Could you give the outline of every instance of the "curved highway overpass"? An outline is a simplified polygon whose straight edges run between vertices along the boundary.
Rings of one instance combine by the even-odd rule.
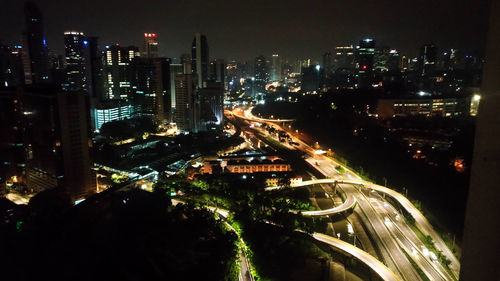
[[[359,260],[368,266],[380,277],[385,281],[399,281],[400,279],[388,268],[384,265],[377,259],[364,251],[345,242],[341,240],[324,234],[319,233],[315,233],[311,236],[317,240],[327,244],[346,253],[351,255]]]
[[[351,210],[355,207],[357,201],[354,197],[348,194],[345,201],[340,205],[333,208],[321,210],[309,211],[305,211],[299,212],[303,215],[308,216],[318,216],[333,215],[342,213]],[[321,183],[343,183],[338,180],[331,181],[330,179],[320,179],[322,180],[317,180],[305,181],[301,183],[291,185],[291,187],[301,187]],[[270,187],[265,189],[267,191],[279,189],[282,187]]]

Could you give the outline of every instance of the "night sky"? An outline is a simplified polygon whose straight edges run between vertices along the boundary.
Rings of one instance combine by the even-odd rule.
[[[176,58],[182,53],[189,52],[194,32],[201,32],[207,35],[211,58],[240,59],[252,59],[260,53],[268,57],[274,52],[292,59],[309,57],[320,61],[321,54],[337,45],[346,44],[355,44],[364,37],[373,37],[381,45],[397,48],[404,54],[416,56],[420,45],[433,41],[441,49],[454,47],[483,54],[487,29],[489,0],[348,0],[340,1],[290,0],[286,1],[270,0],[237,1],[207,0],[168,1],[128,0],[35,0],[44,14],[48,47],[63,55],[63,31],[72,29],[82,31],[87,35],[100,36],[100,46],[116,43],[141,46],[144,32],[155,32],[159,35],[160,55]],[[24,27],[23,0],[0,0],[0,40],[5,44],[18,44],[20,35]]]

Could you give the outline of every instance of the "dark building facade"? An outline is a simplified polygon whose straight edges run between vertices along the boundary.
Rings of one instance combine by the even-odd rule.
[[[45,190],[58,187],[66,190],[73,200],[81,199],[95,192],[96,182],[95,175],[92,170],[92,160],[90,154],[91,141],[89,124],[90,120],[88,98],[83,92],[64,92],[52,87],[30,87],[20,89],[2,92],[2,107],[6,110],[3,114],[2,120],[6,120],[4,129],[11,132],[11,135],[2,138],[2,148],[8,151],[1,156],[8,158],[7,162],[13,163],[1,172],[11,184],[15,182],[13,175],[19,181],[23,181],[29,192],[35,193]]]
[[[193,79],[194,75],[190,74],[176,74],[174,79],[175,87],[175,116],[174,120],[179,130],[193,132],[198,132],[198,127],[199,113],[197,112],[199,109],[199,103],[197,99],[196,90],[196,83]]]
[[[222,128],[223,123],[224,109],[224,85],[219,82],[213,82],[209,81],[204,88],[200,89],[199,93],[200,105],[200,130],[213,130]]]
[[[210,80],[212,81],[219,82],[225,84],[226,70],[226,65],[224,60],[222,59],[215,59],[210,62]]]
[[[433,44],[427,44],[422,46],[420,50],[419,65],[419,70],[420,76],[425,77],[433,76],[436,70],[437,60],[437,47]]]
[[[6,187],[14,187],[18,183],[24,182],[26,162],[25,155],[25,147],[23,139],[23,118],[22,105],[17,90],[10,88],[0,88],[0,129],[2,133],[0,136],[0,194],[4,193]]]
[[[170,122],[171,106],[170,81],[170,59],[164,58],[135,58],[131,64],[133,75],[132,84],[132,88],[135,93],[135,103],[140,104],[142,108],[142,114],[153,118],[161,124]]]
[[[49,80],[48,57],[47,44],[45,37],[43,22],[43,17],[40,10],[37,5],[30,1],[25,3],[24,11],[25,13],[25,30],[22,37],[22,57],[25,81],[25,84],[36,84],[47,83]]]
[[[358,77],[358,88],[366,88],[370,86],[372,81],[373,70],[375,50],[375,41],[372,39],[366,38],[368,39],[361,40],[356,50],[356,62]]]
[[[5,87],[9,87],[16,86],[24,84],[24,78],[21,59],[21,46],[16,46],[13,48],[0,44],[0,88]]]
[[[266,84],[269,80],[269,70],[268,63],[264,56],[259,56],[255,59],[254,74],[254,86],[256,95],[262,94],[265,93],[265,88]]]
[[[200,33],[196,33],[192,43],[191,55],[192,61],[192,73],[196,74],[197,78],[197,87],[203,87],[203,82],[207,81],[209,73],[209,49],[207,40],[205,35]]]
[[[320,87],[322,84],[322,74],[323,70],[321,69],[319,65],[312,65],[310,66],[302,69],[302,84],[301,88],[303,92],[307,92],[318,91]]]

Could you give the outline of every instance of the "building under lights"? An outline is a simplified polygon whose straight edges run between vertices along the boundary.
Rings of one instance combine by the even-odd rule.
[[[158,45],[157,34],[153,33],[144,33],[144,38],[143,47],[141,52],[141,56],[147,58],[157,58],[158,56]]]
[[[426,98],[410,97],[395,99],[379,99],[377,107],[377,115],[381,118],[391,118],[397,116],[402,116],[421,115],[430,117],[433,116],[452,117],[465,116],[477,114],[477,109],[480,97],[476,95],[471,97],[455,98]]]
[[[224,85],[219,82],[213,82],[209,81],[204,88],[200,89],[199,93],[200,105],[200,130],[213,130],[222,128],[223,123],[224,109]]]
[[[335,53],[333,61],[333,71],[335,71],[340,68],[347,68],[349,69],[354,68],[354,55],[355,51],[354,46],[351,45],[347,46],[339,46],[335,47]]]
[[[65,80],[62,85],[63,90],[70,91],[81,91],[79,90],[88,91],[88,80],[90,68],[87,64],[88,60],[87,49],[89,43],[83,32],[73,31],[66,31],[64,34],[64,38],[66,62],[66,71]]]
[[[104,81],[105,79],[105,87],[107,94],[107,99],[124,99],[130,102],[133,102],[133,93],[131,85],[132,73],[130,64],[135,57],[140,56],[139,49],[133,46],[126,47],[122,47],[117,44],[115,45],[106,47],[105,64],[104,70],[105,74]]]
[[[96,130],[100,130],[103,124],[114,121],[129,119],[131,118],[140,116],[141,112],[140,107],[135,107],[128,103],[122,100],[109,100],[101,102],[94,110],[95,120],[95,126]]]
[[[270,77],[269,81],[272,82],[276,82],[281,80],[281,75],[282,69],[281,64],[281,60],[278,54],[273,54],[272,57],[271,62]]]
[[[372,77],[374,60],[375,50],[375,41],[372,39],[366,38],[368,39],[361,40],[356,50],[356,62],[358,77],[358,88],[365,88],[371,86]]]

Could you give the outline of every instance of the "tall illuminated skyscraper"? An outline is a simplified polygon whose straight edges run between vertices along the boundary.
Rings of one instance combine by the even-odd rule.
[[[203,87],[203,82],[207,81],[209,70],[209,50],[207,41],[206,36],[200,33],[196,33],[192,43],[192,71],[197,77],[197,84],[199,88]]]
[[[89,44],[83,32],[73,31],[68,31],[64,33],[64,37],[66,61],[66,78],[62,85],[62,89],[70,91],[88,91],[88,78],[89,70],[87,66],[86,51],[88,44]]]
[[[265,86],[268,81],[269,77],[267,61],[266,61],[265,57],[261,56],[258,56],[255,60],[254,72],[255,84],[254,82],[255,89],[257,94],[261,93],[261,94],[265,92]]]
[[[157,58],[158,56],[158,45],[157,34],[153,33],[144,33],[144,39],[143,46],[141,54],[142,57],[149,58]]]
[[[132,72],[130,64],[135,57],[140,55],[137,47],[132,46],[126,47],[122,47],[117,44],[115,45],[106,47],[106,61],[104,69],[105,75],[104,79],[108,99],[124,99],[130,102],[133,102],[131,83],[132,77]]]
[[[361,40],[357,48],[356,53],[357,68],[358,78],[358,88],[364,88],[370,86],[372,78],[375,50],[375,40],[368,38],[367,39]]]
[[[24,7],[26,28],[22,38],[23,42],[22,55],[22,59],[24,71],[25,81],[26,84],[39,84],[48,82],[49,78],[47,45],[44,32],[43,21],[43,17],[40,10],[37,5],[32,2],[26,2]]]
[[[281,78],[281,62],[280,58],[278,54],[273,54],[272,56],[271,65],[270,78],[270,82],[272,82],[279,81]]]

